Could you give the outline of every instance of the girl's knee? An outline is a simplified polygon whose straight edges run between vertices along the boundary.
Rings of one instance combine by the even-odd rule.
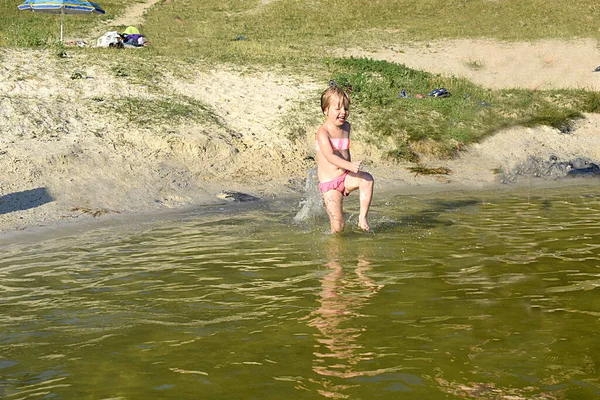
[[[367,188],[372,187],[374,183],[374,179],[372,175],[368,173],[364,172],[366,173],[363,173],[362,178],[360,184],[361,188]]]

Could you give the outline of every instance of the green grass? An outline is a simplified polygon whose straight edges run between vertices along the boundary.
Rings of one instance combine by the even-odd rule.
[[[600,18],[600,5],[591,0],[529,0],[393,0],[361,0],[349,1],[333,0],[325,2],[302,0],[202,0],[171,0],[158,3],[149,11],[142,30],[150,37],[155,48],[165,54],[209,58],[213,60],[265,60],[295,64],[335,49],[356,46],[379,48],[413,40],[433,40],[443,38],[494,38],[504,40],[531,40],[547,38],[560,38],[564,39],[586,37],[596,38],[599,34],[597,22]],[[17,10],[18,1],[0,0],[0,45],[36,46],[58,38],[59,16]],[[107,13],[102,16],[64,16],[65,33],[69,36],[83,35],[101,20],[108,21],[125,12],[124,3],[113,0],[98,1]],[[249,39],[243,41],[235,40],[239,35]]]
[[[413,40],[426,41],[449,38],[493,38],[503,40],[534,40],[548,38],[597,38],[599,34],[600,5],[590,0],[499,0],[380,0],[332,1],[322,2],[303,0],[172,0],[157,3],[148,13],[141,29],[153,45],[138,54],[119,54],[119,63],[112,66],[114,76],[142,82],[161,91],[161,70],[183,76],[194,68],[232,63],[251,69],[275,69],[323,82],[323,89],[331,79],[352,84],[352,114],[364,127],[363,140],[372,144],[394,159],[416,159],[416,152],[429,151],[442,156],[450,156],[466,144],[475,142],[503,128],[518,124],[526,126],[549,125],[568,133],[572,121],[586,112],[599,112],[600,94],[583,90],[532,91],[528,90],[488,90],[464,79],[446,78],[387,62],[364,59],[340,58],[335,55],[347,48],[378,49],[396,47]],[[56,46],[59,25],[57,16],[18,11],[16,2],[0,0],[0,46],[39,47]],[[123,3],[110,0],[99,3],[108,13],[104,16],[64,16],[66,36],[84,35],[101,20],[108,20],[123,13]],[[179,116],[202,108],[188,100],[170,100],[152,105],[152,115]],[[397,98],[403,87],[410,95],[425,94],[443,86],[453,94],[447,98]],[[299,99],[297,120],[315,121],[303,99]],[[90,49],[76,49],[107,63],[113,53]],[[294,139],[308,132],[297,127],[287,135]],[[471,60],[469,66],[476,69],[482,67],[482,61]],[[206,117],[213,114],[205,110],[200,113]]]
[[[238,59],[267,60],[278,62],[312,59],[314,55],[327,55],[329,50],[356,46],[379,48],[413,40],[433,40],[443,38],[495,38],[505,40],[529,40],[545,38],[597,37],[600,5],[592,1],[532,0],[528,1],[516,0],[394,0],[373,1],[369,0],[341,1],[275,0],[264,3],[258,0],[232,1],[209,0],[201,1],[179,1],[174,0],[158,7],[148,15],[146,30],[158,46],[174,53],[193,53],[197,51],[210,58],[229,61]],[[233,40],[240,35],[250,39],[242,42]]]
[[[420,143],[428,143],[428,150],[439,156],[451,155],[466,144],[476,142],[502,128],[518,124],[526,126],[548,125],[567,131],[572,120],[582,117],[582,112],[596,112],[598,108],[598,93],[579,90],[543,91],[515,90],[487,90],[464,79],[445,78],[383,61],[349,58],[327,60],[326,63],[333,73],[333,79],[352,86],[352,110],[365,120],[370,135],[366,140],[379,148],[393,158],[403,158],[414,159],[413,149]],[[427,96],[431,89],[444,87],[451,93],[451,97],[439,98]],[[398,98],[402,88],[413,98]],[[419,93],[427,95],[420,99],[414,96]]]

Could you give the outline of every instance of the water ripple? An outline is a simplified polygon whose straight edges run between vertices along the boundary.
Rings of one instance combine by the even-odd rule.
[[[7,247],[0,262],[0,393],[11,398],[77,398],[93,389],[94,398],[184,398],[194,392],[206,398],[248,398],[279,399],[286,396],[349,398],[396,398],[401,391],[413,398],[440,398],[463,393],[478,393],[478,398],[596,398],[600,391],[593,354],[598,353],[597,329],[600,245],[600,191],[586,186],[578,192],[571,189],[445,193],[375,199],[373,210],[376,232],[369,235],[349,229],[344,235],[324,235],[326,220],[316,219],[315,226],[291,224],[294,213],[288,205],[248,207],[229,215],[191,213],[172,220],[126,229],[103,228],[96,231]],[[348,198],[348,215],[355,214],[355,204]]]

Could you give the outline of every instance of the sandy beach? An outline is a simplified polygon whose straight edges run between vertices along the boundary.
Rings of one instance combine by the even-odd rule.
[[[3,234],[35,228],[121,215],[157,212],[189,206],[227,202],[216,195],[225,190],[244,192],[263,199],[285,196],[301,198],[307,173],[314,165],[313,143],[316,126],[307,128],[305,137],[293,142],[281,134],[281,126],[299,103],[312,101],[315,115],[319,114],[318,96],[323,85],[300,76],[290,76],[281,71],[251,71],[225,66],[217,71],[198,71],[192,80],[168,76],[169,93],[190,96],[210,106],[221,123],[213,124],[178,123],[140,128],[129,126],[126,121],[102,112],[103,99],[130,93],[151,97],[152,93],[144,85],[115,77],[106,65],[91,64],[79,51],[66,58],[58,58],[51,51],[2,49],[0,53],[0,92],[0,167],[3,172],[0,182],[0,230]],[[458,40],[433,43],[412,43],[404,48],[365,52],[357,49],[340,54],[384,59],[431,72],[464,77],[488,88],[526,87],[531,89],[574,88],[600,89],[600,73],[592,72],[600,61],[597,42],[593,40],[566,42],[509,43]],[[376,177],[376,190],[408,190],[425,185],[464,188],[479,188],[502,184],[498,171],[511,171],[532,156],[544,159],[570,160],[579,157],[600,161],[600,115],[588,115],[567,134],[548,127],[526,128],[514,127],[498,133],[479,144],[462,149],[460,156],[452,160],[422,159],[420,163],[430,167],[445,167],[453,171],[447,175],[423,176],[410,171],[411,164],[386,161],[377,150],[364,145],[358,140],[353,141],[353,158],[369,160],[368,170]],[[141,18],[144,8],[138,4],[127,20]],[[73,79],[74,70],[85,70],[83,79]],[[360,126],[354,126],[356,137],[360,137]],[[480,68],[472,69],[474,61]]]

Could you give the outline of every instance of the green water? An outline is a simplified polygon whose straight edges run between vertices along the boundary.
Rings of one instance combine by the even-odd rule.
[[[349,229],[343,235],[328,235],[323,217],[294,224],[295,203],[266,202],[235,208],[204,208],[152,222],[103,227],[62,236],[3,245],[0,263],[0,397],[11,399],[432,399],[600,399],[600,187],[590,185],[559,188],[378,196],[375,200],[371,220],[375,233],[367,234]],[[347,199],[348,218],[353,221],[357,197]]]

